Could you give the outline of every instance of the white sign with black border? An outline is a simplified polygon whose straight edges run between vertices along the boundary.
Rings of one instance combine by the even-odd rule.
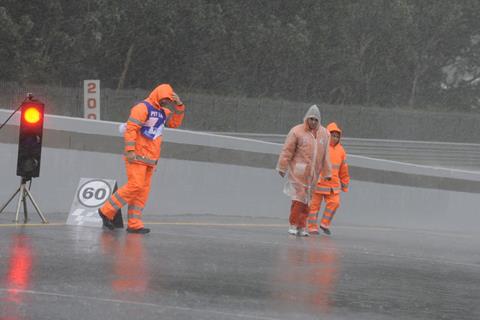
[[[67,220],[66,224],[69,225],[85,226],[98,227],[102,227],[102,220],[98,214],[98,209],[103,205],[113,192],[117,189],[116,180],[92,178],[81,178],[77,188]],[[119,211],[116,218],[122,220],[121,211]],[[123,220],[121,224],[123,228]]]

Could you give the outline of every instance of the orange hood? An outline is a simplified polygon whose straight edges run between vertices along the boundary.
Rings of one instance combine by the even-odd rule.
[[[337,144],[339,144],[341,139],[342,133],[342,132],[339,126],[334,122],[331,123],[327,125],[327,129],[331,134],[334,130],[335,131],[340,133],[340,138]]]
[[[341,135],[342,131],[335,122],[331,122],[333,123],[328,124],[327,129],[331,134],[332,131],[336,131],[340,133]]]
[[[155,107],[160,108],[159,101],[162,99],[167,98],[173,101],[174,100],[173,95],[173,88],[168,84],[161,84],[155,88],[150,94],[146,100],[155,106]]]

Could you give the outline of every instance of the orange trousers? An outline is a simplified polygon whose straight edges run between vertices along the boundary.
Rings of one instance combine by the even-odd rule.
[[[318,226],[317,222],[318,218],[318,213],[320,209],[322,201],[323,199],[326,203],[325,208],[323,214],[320,224],[323,227],[328,229],[331,223],[336,211],[340,205],[340,194],[331,193],[329,194],[314,193],[312,197],[311,204],[308,216],[308,227],[309,231],[318,231]]]
[[[109,198],[100,209],[103,214],[108,218],[112,220],[119,209],[128,204],[128,229],[140,229],[144,227],[142,220],[142,214],[150,192],[151,178],[155,168],[147,165],[135,163],[126,162],[127,183],[121,187],[113,194]]]
[[[295,225],[299,228],[305,228],[306,226],[306,222],[309,210],[308,205],[301,202],[300,201],[292,200],[289,221],[291,225]]]

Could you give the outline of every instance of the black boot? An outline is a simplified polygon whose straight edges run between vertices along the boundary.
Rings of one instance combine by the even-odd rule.
[[[145,228],[135,229],[128,228],[126,229],[128,233],[145,234],[149,233],[150,231],[150,229],[149,228]]]
[[[331,233],[329,229],[324,227],[320,226],[320,230],[321,228],[325,234],[330,235]]]
[[[99,215],[102,219],[103,223],[103,227],[105,227],[109,229],[110,230],[114,230],[115,228],[115,227],[112,221],[107,218],[100,210],[101,209],[98,209],[98,213]]]

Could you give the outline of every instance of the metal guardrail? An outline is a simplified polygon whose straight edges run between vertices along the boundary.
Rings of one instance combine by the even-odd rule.
[[[438,167],[476,171],[480,171],[480,144],[464,143],[431,142],[423,141],[388,140],[374,139],[348,138],[344,136],[342,143],[348,154],[364,156],[381,159]],[[286,135],[274,134],[241,133],[229,132],[215,132],[218,134],[240,137],[277,143],[283,143]]]

